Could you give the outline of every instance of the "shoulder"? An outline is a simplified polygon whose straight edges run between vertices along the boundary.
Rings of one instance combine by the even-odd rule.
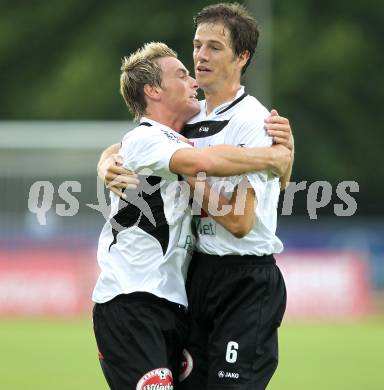
[[[122,142],[121,150],[128,150],[132,153],[142,153],[140,152],[149,153],[160,152],[165,153],[165,150],[174,152],[178,149],[187,147],[191,147],[191,145],[185,142],[180,138],[180,134],[168,127],[160,124],[156,124],[152,126],[138,126],[130,132],[125,135]]]
[[[181,141],[178,133],[168,127],[154,124],[153,126],[148,126],[140,125],[130,131],[123,137],[122,144],[139,144],[141,145],[165,142],[166,143],[181,143]]]
[[[265,106],[259,102],[259,100],[252,96],[248,94],[235,108],[231,117],[231,121],[243,126],[252,125],[253,127],[258,123],[264,123],[264,119],[269,116],[269,112]]]
[[[158,127],[157,132],[156,134],[165,139],[172,141],[176,143],[182,143],[180,136],[177,132],[169,128]]]
[[[257,99],[252,96],[248,96],[239,103],[237,108],[233,111],[229,122],[228,131],[228,141],[233,143],[242,144],[245,146],[270,146],[272,142],[271,138],[267,134],[265,130],[265,124],[264,119],[269,116],[269,112]]]
[[[138,125],[133,129],[127,132],[123,138],[123,143],[134,142],[138,140],[142,140],[146,138],[150,138],[154,135],[160,132],[160,127],[156,125],[150,126]]]

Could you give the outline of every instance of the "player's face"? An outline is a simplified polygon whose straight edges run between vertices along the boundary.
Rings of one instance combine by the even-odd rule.
[[[182,63],[177,58],[171,57],[165,57],[158,60],[162,70],[162,91],[161,98],[166,107],[177,113],[186,121],[198,113],[200,109],[197,97],[197,84],[195,79],[190,76],[188,71]]]
[[[214,92],[233,85],[233,83],[240,83],[241,65],[238,58],[232,48],[232,44],[229,30],[223,24],[203,23],[197,27],[193,43],[194,48],[193,53],[196,80],[200,88],[207,92]]]

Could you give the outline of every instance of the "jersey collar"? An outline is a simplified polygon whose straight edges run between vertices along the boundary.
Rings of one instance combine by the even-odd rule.
[[[165,129],[172,132],[176,134],[180,134],[171,128],[161,123],[147,117],[142,116],[140,120],[139,126],[148,126],[146,127],[154,126],[161,127],[159,128]]]
[[[163,125],[153,120],[143,116],[144,117],[141,117],[139,125],[149,126],[158,125],[163,126]]]
[[[241,86],[237,92],[235,97],[232,101],[228,101],[216,107],[207,117],[209,117],[211,114],[218,115],[226,111],[234,105],[245,97],[248,96],[246,95],[244,86]],[[205,113],[206,111],[206,101],[204,101],[205,105]]]

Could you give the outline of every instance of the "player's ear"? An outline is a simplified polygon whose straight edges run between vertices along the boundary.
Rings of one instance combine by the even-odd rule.
[[[246,64],[250,57],[250,52],[248,50],[244,50],[238,57],[238,62],[241,67],[242,67]]]
[[[144,86],[144,95],[153,100],[159,100],[160,98],[160,88],[154,85],[146,84]]]

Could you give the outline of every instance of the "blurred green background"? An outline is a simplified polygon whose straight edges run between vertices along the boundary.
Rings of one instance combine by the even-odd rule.
[[[269,94],[269,107],[277,107],[281,113],[289,117],[296,134],[297,160],[293,179],[341,181],[339,180],[357,180],[360,185],[361,204],[358,212],[373,215],[384,212],[380,194],[382,176],[379,171],[382,165],[379,160],[382,136],[383,66],[382,44],[384,3],[371,0],[339,1],[292,0],[254,1],[245,2],[254,13],[261,27],[260,47],[268,39],[268,48],[259,50],[248,72],[248,79],[259,73],[258,62],[263,63],[267,50],[270,81],[267,92],[256,87],[251,91],[257,96]],[[182,61],[192,70],[193,15],[210,2],[198,0],[192,1],[148,0],[144,3],[136,0],[94,1],[57,0],[24,2],[2,0],[0,18],[0,118],[15,120],[57,119],[74,120],[122,120],[128,118],[128,112],[118,92],[120,59],[150,40],[161,40],[177,50]]]
[[[367,317],[346,320],[334,319],[286,321],[281,328],[281,364],[268,389],[275,390],[366,390],[384,390],[384,376],[381,369],[382,353],[384,346],[383,294],[384,288],[384,205],[381,194],[383,171],[381,160],[384,86],[382,49],[384,2],[370,1],[265,0],[244,2],[254,13],[260,24],[261,34],[259,47],[244,81],[247,89],[270,108],[275,108],[290,119],[295,136],[296,158],[292,181],[329,181],[333,186],[342,181],[351,180],[359,183],[359,193],[353,194],[359,206],[353,217],[336,218],[333,211],[334,198],[329,205],[318,210],[319,220],[308,219],[306,192],[296,195],[292,216],[280,216],[279,232],[288,250],[334,250],[363,252],[369,266],[369,285],[374,297],[374,310]],[[95,246],[104,219],[84,205],[96,200],[95,167],[101,150],[110,143],[117,142],[130,124],[131,118],[118,91],[121,58],[150,40],[164,41],[178,52],[180,58],[192,72],[193,15],[204,6],[215,2],[158,0],[136,1],[44,0],[29,2],[0,0],[0,254],[16,253],[15,258],[27,258],[32,249],[44,250],[53,258],[64,250],[92,248],[89,260],[95,263]],[[31,313],[13,318],[0,312],[0,343],[1,347],[0,388],[16,390],[107,389],[98,365],[90,318],[49,318]],[[27,207],[28,191],[35,180],[50,180],[56,189],[65,180],[78,180],[82,185],[79,214],[68,219],[49,213],[47,226],[39,226]],[[53,206],[60,200],[55,193]],[[4,291],[1,304],[8,300]]]

